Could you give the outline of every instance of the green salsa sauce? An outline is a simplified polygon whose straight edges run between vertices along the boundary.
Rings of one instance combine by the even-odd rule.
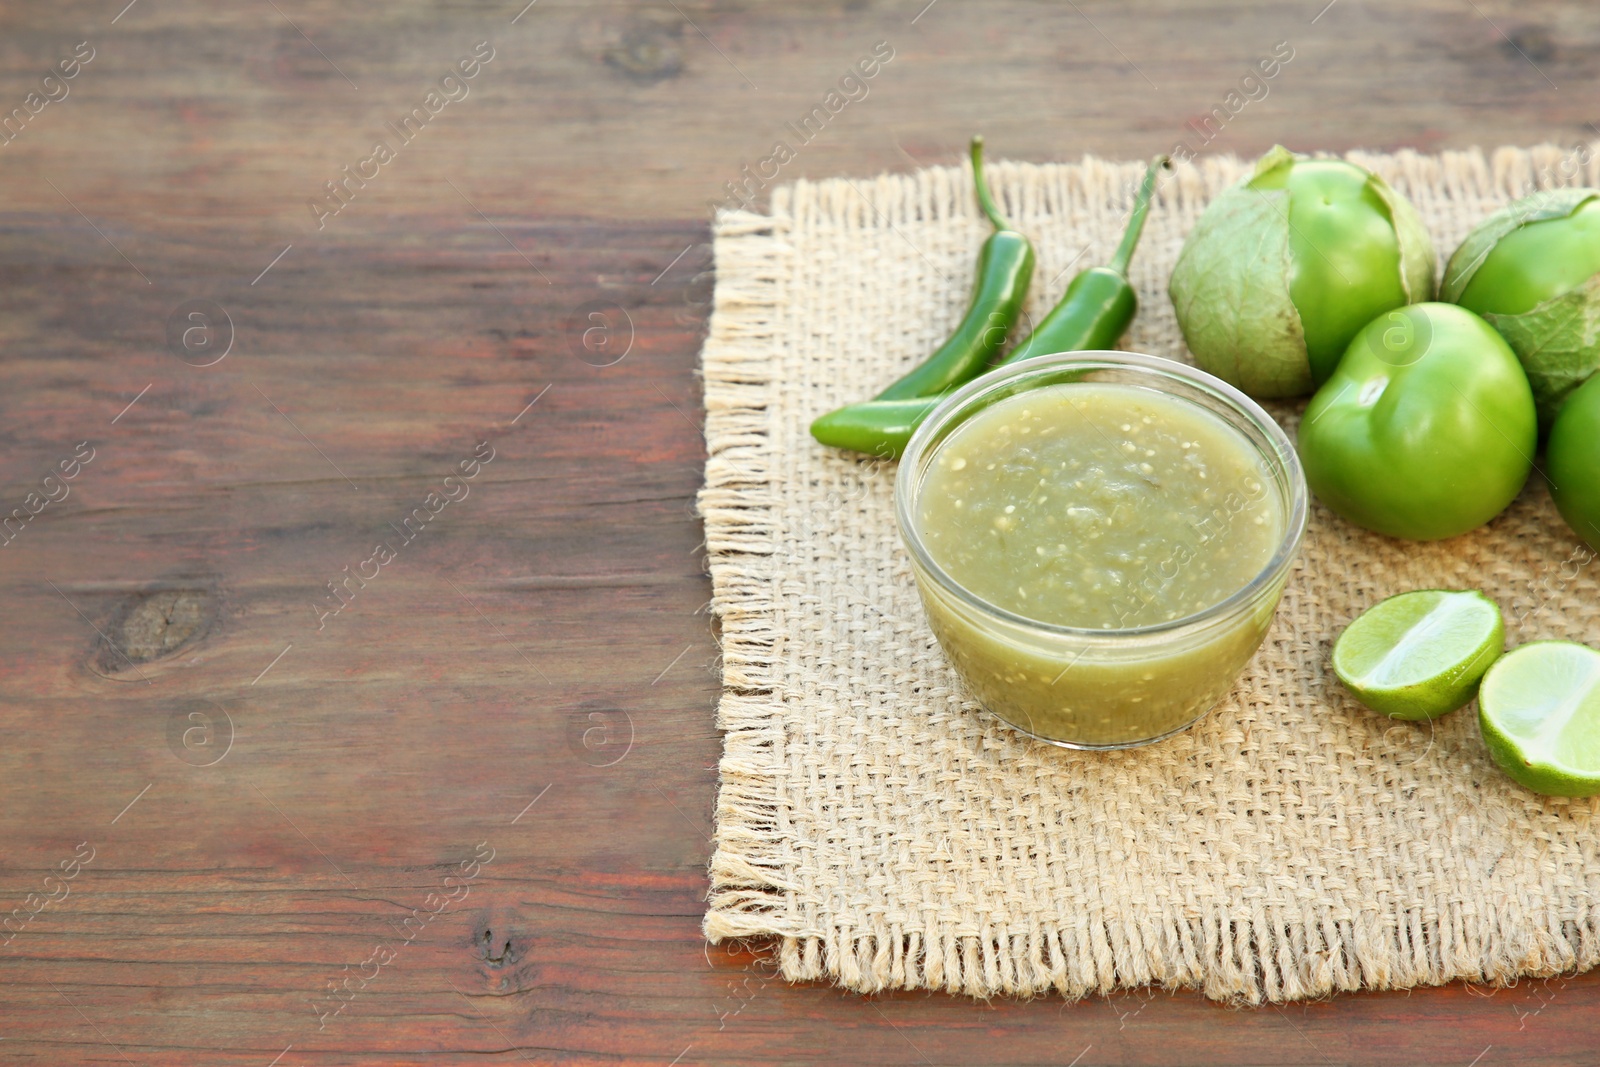
[[[1186,725],[1225,694],[1267,630],[1283,579],[1195,629],[1169,638],[1116,632],[1182,622],[1232,597],[1268,569],[1286,533],[1285,499],[1260,454],[1241,431],[1191,401],[1139,386],[1099,381],[1048,385],[1002,399],[968,417],[935,447],[924,468],[912,515],[928,555],[956,584],[989,606],[1022,618],[1010,622],[963,601],[918,569],[918,582],[932,629],[976,697],[994,712],[1032,734],[1072,744],[1113,747],[1158,738]],[[1036,624],[1107,633],[1105,638],[1067,637]]]
[[[1281,503],[1265,483],[1255,453],[1241,433],[1189,402],[1140,387],[1107,383],[1053,385],[1000,401],[967,420],[942,444],[921,488],[919,525],[930,554],[955,581],[993,605],[1037,621],[1080,628],[1122,629],[1170,622],[1212,607],[1249,583],[1268,564],[1284,533]]]

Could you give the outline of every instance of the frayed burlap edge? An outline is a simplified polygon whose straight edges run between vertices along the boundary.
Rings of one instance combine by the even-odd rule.
[[[771,215],[722,211],[713,226],[717,284],[703,359],[707,453],[705,485],[698,497],[713,582],[712,609],[721,621],[723,684],[717,722],[724,735],[704,935],[713,943],[731,939],[777,939],[780,974],[790,982],[825,979],[859,992],[924,988],[983,997],[1058,993],[1067,998],[1149,985],[1197,989],[1212,999],[1257,1004],[1361,990],[1399,989],[1462,980],[1495,984],[1585,970],[1600,964],[1600,910],[1530,930],[1527,918],[1463,913],[1460,903],[1446,903],[1436,920],[1411,907],[1391,930],[1347,920],[1306,923],[1303,914],[1261,914],[1243,922],[1224,916],[1192,916],[1180,921],[1130,923],[933,937],[897,928],[804,930],[792,907],[788,877],[796,860],[781,794],[786,715],[774,670],[784,636],[772,563],[776,537],[768,400],[792,247],[787,243],[795,186],[775,189]],[[1406,194],[1421,183],[1443,192],[1495,190],[1511,198],[1550,185],[1600,185],[1599,142],[1576,171],[1563,171],[1576,150],[1550,145],[1424,155],[1407,150],[1393,155],[1353,152],[1346,157],[1376,171]],[[1165,196],[1202,203],[1239,178],[1241,162],[1219,156],[1180,169]],[[861,182],[914,218],[924,215],[927,187],[962,180],[956,167]],[[1113,200],[1142,166],[1084,158],[1078,182]],[[1001,163],[991,168],[997,187],[1019,178],[1026,197],[1036,166]],[[855,183],[827,182],[811,186],[809,202],[844,199],[861,191]]]
[[[771,935],[784,889],[783,821],[778,789],[783,729],[781,704],[772,699],[774,652],[780,638],[774,618],[775,600],[770,569],[775,523],[770,476],[766,389],[771,377],[788,248],[784,241],[785,221],[745,212],[719,214],[713,231],[718,281],[702,364],[706,411],[707,458],[705,484],[698,497],[713,578],[712,609],[720,621],[723,683],[717,723],[724,734],[716,808],[717,846],[710,866],[714,901],[706,935],[712,940]]]

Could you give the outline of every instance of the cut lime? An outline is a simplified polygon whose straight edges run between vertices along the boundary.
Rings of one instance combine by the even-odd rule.
[[[1496,603],[1476,591],[1425,590],[1395,595],[1372,607],[1347,626],[1334,645],[1331,662],[1337,675],[1363,704],[1390,717],[1408,720],[1432,719],[1459,708],[1471,700],[1483,675],[1504,649],[1504,622]]]
[[[1600,652],[1565,641],[1541,641],[1523,645],[1501,658],[1483,679],[1480,697],[1480,727],[1492,758],[1508,775],[1531,791],[1554,796],[1587,796],[1600,794]]]

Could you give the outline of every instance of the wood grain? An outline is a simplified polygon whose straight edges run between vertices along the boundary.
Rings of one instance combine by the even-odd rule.
[[[96,57],[0,151],[6,201],[0,208],[0,514],[22,506],[85,440],[95,457],[0,550],[0,697],[8,723],[0,764],[0,915],[16,907],[0,957],[0,1035],[7,1063],[593,1063],[1566,1064],[1592,1061],[1600,979],[1553,979],[1498,991],[1459,987],[1244,1012],[1151,991],[1072,1005],[905,995],[869,999],[774,981],[757,948],[709,948],[699,939],[715,762],[716,651],[693,503],[703,457],[695,360],[712,288],[704,206],[880,39],[897,54],[781,177],[888,170],[949,159],[974,129],[1012,158],[1141,157],[1186,134],[1258,56],[1289,39],[1297,56],[1208,150],[1466,145],[1588,137],[1600,13],[1580,3],[1365,5],[1321,5],[1045,3],[844,5],[399,3],[370,8],[303,1],[229,7],[143,0],[0,11],[0,106],[20,106],[52,63],[88,39]],[[320,230],[306,204],[482,39],[496,58]],[[231,350],[172,348],[168,319],[209,299],[232,321]],[[330,617],[327,584],[361,570],[381,540],[394,555]],[[494,451],[457,501],[427,504],[483,441]],[[421,506],[431,517],[413,539],[396,529]]]

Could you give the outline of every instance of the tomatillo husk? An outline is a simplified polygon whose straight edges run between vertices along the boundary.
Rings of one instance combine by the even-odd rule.
[[[1199,366],[1259,398],[1301,396],[1328,379],[1355,335],[1376,316],[1394,308],[1433,298],[1436,255],[1414,207],[1378,176],[1354,164],[1334,159],[1300,159],[1278,145],[1259,160],[1251,177],[1216,197],[1187,238],[1168,286],[1184,339]]]

